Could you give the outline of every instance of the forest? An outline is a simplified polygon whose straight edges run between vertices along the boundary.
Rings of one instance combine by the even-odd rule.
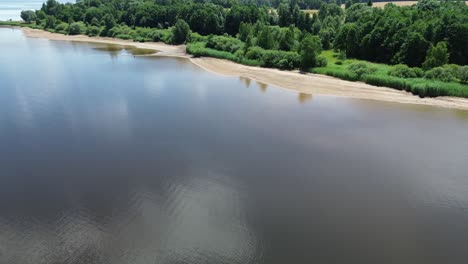
[[[62,4],[54,0],[47,0],[39,11],[22,11],[21,16],[28,26],[64,34],[114,37],[142,42],[149,41],[161,41],[171,44],[186,44],[188,53],[198,56],[207,56],[231,60],[243,64],[289,70],[295,69],[334,76],[339,78],[409,91],[420,96],[451,96],[468,97],[468,6],[462,1],[419,0],[414,6],[397,6],[389,3],[383,8],[373,7],[372,1],[347,0],[342,2],[315,0],[270,1],[205,0],[79,0],[74,4]],[[313,12],[305,12],[304,9],[318,9]]]

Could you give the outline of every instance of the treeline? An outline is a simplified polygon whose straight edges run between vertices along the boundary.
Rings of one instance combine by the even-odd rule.
[[[289,50],[279,44],[291,26],[298,30],[290,41],[301,41],[308,33],[319,36],[323,49],[334,49],[344,51],[347,57],[390,64],[405,64],[409,66],[432,68],[440,65],[429,62],[432,58],[427,58],[432,48],[445,46],[441,50],[448,53],[448,60],[443,62],[464,65],[468,63],[468,7],[462,2],[427,0],[421,0],[413,7],[400,7],[390,4],[383,8],[373,8],[366,4],[353,4],[344,11],[338,4],[321,2],[319,11],[311,15],[301,11],[299,5],[304,2],[292,1],[279,3],[274,10],[267,5],[237,4],[233,2],[203,2],[187,0],[82,0],[74,4],[61,4],[54,0],[48,0],[39,11],[24,15],[26,22],[35,21],[44,28],[72,34],[81,33],[106,36],[127,35],[128,31],[137,27],[163,29],[174,26],[177,20],[184,20],[193,32],[203,35],[228,35],[234,37],[238,36],[241,23],[255,25],[251,39],[259,37],[258,33],[274,36],[261,48],[290,51],[295,45],[288,45]],[[242,32],[240,39],[244,42],[248,40]],[[258,28],[270,28],[271,33]],[[275,25],[286,29],[274,29]]]
[[[372,8],[372,1],[347,0],[345,10],[339,6],[340,2],[318,0],[319,10],[312,14],[300,10],[309,0],[298,1],[294,0],[284,2],[278,1],[194,0],[81,0],[74,4],[61,4],[54,0],[47,0],[39,11],[22,11],[22,18],[40,28],[64,34],[86,34],[90,36],[106,36],[139,41],[162,41],[173,44],[188,43],[187,51],[195,55],[223,58],[246,64],[284,69],[300,68],[307,71],[314,67],[326,67],[328,58],[321,55],[322,50],[335,50],[341,59],[337,63],[349,59],[357,59],[386,64],[403,65],[394,71],[385,71],[384,75],[393,78],[438,80],[442,82],[466,83],[466,67],[456,66],[468,64],[468,7],[461,1],[420,0],[416,5],[401,7],[389,3],[383,8]],[[346,75],[353,76],[347,79],[371,79],[372,72],[356,74],[346,67]],[[398,74],[405,65],[415,74]],[[338,71],[326,70],[326,74],[340,77]]]

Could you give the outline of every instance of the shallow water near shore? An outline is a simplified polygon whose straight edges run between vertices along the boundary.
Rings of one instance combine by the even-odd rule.
[[[24,37],[19,30],[0,28],[0,263],[18,264],[41,263],[126,263],[250,263],[254,264],[365,263],[463,263],[468,257],[468,112],[442,108],[302,94],[246,79],[211,74],[183,59],[134,56],[128,49],[99,44],[52,41]]]

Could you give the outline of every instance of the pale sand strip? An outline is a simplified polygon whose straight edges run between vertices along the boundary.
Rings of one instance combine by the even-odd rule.
[[[283,71],[274,69],[246,66],[225,60],[205,57],[201,58],[194,58],[187,54],[183,45],[175,46],[162,43],[149,42],[143,43],[129,41],[110,38],[92,37],[83,36],[83,35],[74,36],[52,33],[41,30],[26,28],[21,28],[26,36],[53,40],[107,43],[121,45],[130,45],[139,48],[152,49],[160,51],[155,56],[166,56],[186,58],[196,65],[208,71],[219,74],[233,76],[239,76],[249,78],[259,82],[297,91],[302,93],[349,97],[363,99],[378,100],[382,101],[436,106],[468,110],[468,99],[464,98],[450,97],[424,98],[420,98],[407,92],[397,90],[390,88],[373,86],[360,82],[351,82],[323,75],[315,74],[303,74],[296,71]]]

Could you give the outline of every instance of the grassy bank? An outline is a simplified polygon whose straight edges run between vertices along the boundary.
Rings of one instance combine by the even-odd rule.
[[[450,73],[450,65],[444,68],[447,74],[451,74],[453,81],[444,81],[425,78],[424,76],[429,74],[423,72],[421,69],[416,69],[422,73],[418,76],[415,74],[414,78],[403,78],[390,75],[399,66],[394,66],[383,64],[373,63],[360,60],[350,59],[340,59],[340,54],[330,50],[322,52],[322,56],[327,57],[328,64],[324,67],[311,68],[311,72],[336,77],[342,79],[353,81],[360,81],[377,86],[383,86],[410,92],[421,97],[452,96],[468,98],[468,85],[460,83],[460,80],[455,77],[461,69],[459,68]],[[350,69],[351,65],[362,65],[360,72],[352,69]],[[404,72],[408,72],[415,69],[413,68],[403,68]]]

